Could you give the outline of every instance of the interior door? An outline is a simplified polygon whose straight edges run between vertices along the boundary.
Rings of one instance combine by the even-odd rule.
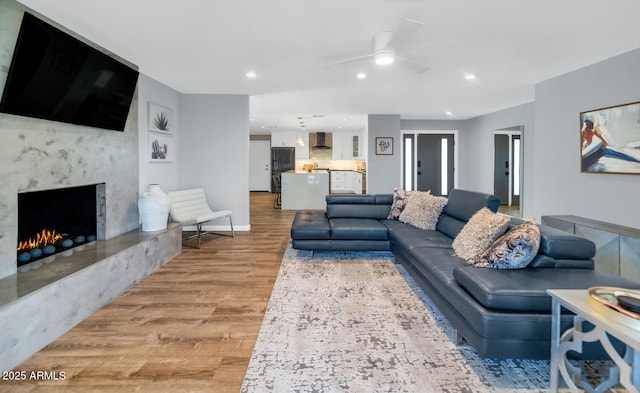
[[[419,134],[417,141],[416,182],[417,190],[424,191],[430,190],[433,195],[447,196],[454,187],[454,138],[453,134]]]
[[[270,141],[266,140],[260,140],[256,141],[250,141],[250,174],[249,183],[250,191],[270,191],[271,181],[271,171],[270,162],[271,158]]]
[[[510,140],[510,136],[506,134],[495,134],[494,137],[494,188],[494,194],[500,199],[500,203],[504,205],[509,205],[510,162],[510,156],[509,152]]]

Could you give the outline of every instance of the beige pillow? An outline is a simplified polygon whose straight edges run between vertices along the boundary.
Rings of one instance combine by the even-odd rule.
[[[398,219],[402,222],[424,230],[435,230],[440,215],[447,202],[447,198],[434,196],[429,193],[431,192],[412,191],[409,196],[406,204]]]
[[[476,267],[484,267],[500,269],[519,269],[524,268],[536,257],[540,244],[541,238],[540,231],[535,219],[531,219],[515,227],[500,237],[495,242],[489,249],[485,251],[480,259],[472,265]]]
[[[510,221],[509,217],[505,215],[499,215],[484,207],[473,215],[454,240],[452,245],[456,255],[470,262],[476,262],[482,255],[508,228]]]

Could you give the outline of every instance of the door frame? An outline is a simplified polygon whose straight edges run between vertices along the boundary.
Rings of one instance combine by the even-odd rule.
[[[458,130],[401,130],[401,144],[400,155],[401,159],[400,174],[401,183],[406,190],[414,190],[417,186],[417,174],[418,170],[417,165],[418,135],[423,134],[444,134],[453,136],[454,146],[454,160],[453,165],[454,169],[454,181],[453,188],[458,188],[458,162],[459,158],[458,143]],[[413,158],[412,163],[412,183],[409,188],[405,183],[405,135],[413,135],[413,149],[411,153]]]
[[[516,126],[503,129],[496,129],[493,134],[494,138],[492,145],[494,162],[496,154],[495,145],[495,135],[509,135],[509,167],[508,169],[510,174],[514,174],[513,167],[513,136],[519,136],[520,142],[520,149],[519,160],[520,164],[519,173],[520,182],[519,193],[519,205],[522,212],[524,179],[524,144],[523,137],[524,126]],[[514,188],[512,182],[513,176],[509,176],[508,197],[507,206],[513,206],[513,194]],[[493,178],[493,186],[495,189],[495,175]]]

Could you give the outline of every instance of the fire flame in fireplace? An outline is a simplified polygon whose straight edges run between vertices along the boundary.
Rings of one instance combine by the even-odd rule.
[[[45,228],[39,233],[25,241],[19,241],[17,251],[28,250],[35,249],[33,248],[43,247],[49,244],[52,244],[58,240],[63,238],[61,234],[58,233],[54,230],[50,231]]]

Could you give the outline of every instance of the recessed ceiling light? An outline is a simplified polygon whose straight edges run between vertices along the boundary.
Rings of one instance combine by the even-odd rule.
[[[367,78],[367,74],[363,72],[360,72],[356,75],[358,79],[363,79]]]
[[[464,75],[464,78],[467,80],[474,80],[478,77],[474,74],[468,73]]]
[[[445,115],[450,116],[454,115],[453,114],[451,111],[447,111],[446,110]]]
[[[250,71],[246,73],[246,77],[249,78],[256,78],[257,76],[256,72]]]

